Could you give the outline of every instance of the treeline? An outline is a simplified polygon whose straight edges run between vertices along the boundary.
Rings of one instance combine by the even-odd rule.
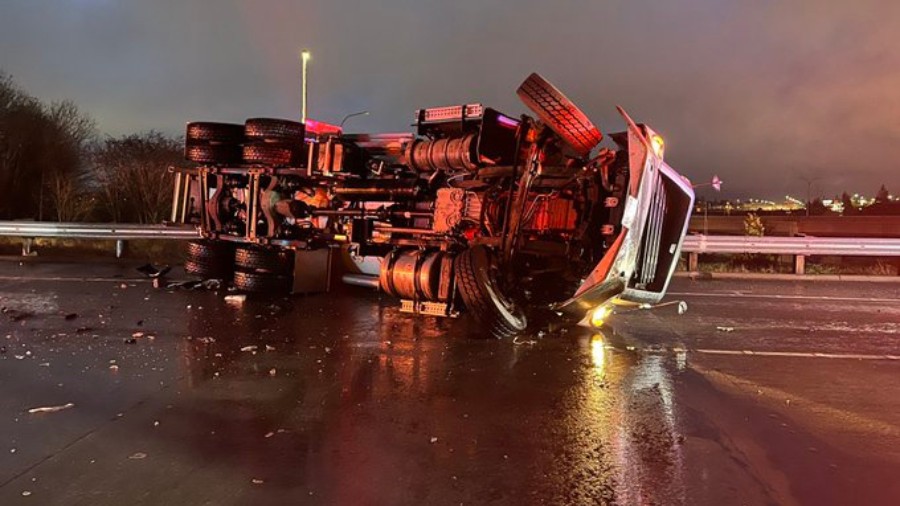
[[[0,220],[99,221],[159,223],[167,216],[171,206],[172,183],[167,167],[185,165],[180,140],[152,131],[116,137],[101,136],[93,119],[70,101],[45,103],[27,93],[7,74],[0,72]]]

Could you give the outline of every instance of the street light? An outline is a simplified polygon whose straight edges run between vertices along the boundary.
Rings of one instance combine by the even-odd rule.
[[[342,129],[345,122],[351,118],[359,116],[367,116],[370,114],[369,111],[360,111],[354,113],[348,114],[343,118],[339,124],[339,128],[341,128]]]
[[[305,123],[307,119],[307,101],[308,79],[308,63],[311,57],[310,51],[306,50],[301,51],[302,71],[302,117],[301,121]]]

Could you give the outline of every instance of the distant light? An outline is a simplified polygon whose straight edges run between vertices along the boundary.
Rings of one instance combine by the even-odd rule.
[[[603,304],[594,309],[592,313],[590,318],[590,322],[593,327],[598,328],[602,327],[605,323],[608,317],[612,314],[613,310],[612,306],[608,304]]]

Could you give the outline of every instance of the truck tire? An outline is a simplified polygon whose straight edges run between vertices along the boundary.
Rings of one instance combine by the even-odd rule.
[[[246,292],[275,294],[279,295],[286,294],[290,291],[291,283],[289,276],[266,273],[239,271],[234,272],[233,285],[236,290]]]
[[[186,125],[186,133],[185,138],[187,144],[204,144],[208,143],[231,144],[240,144],[244,142],[244,125],[239,124],[208,122],[191,122]]]
[[[189,241],[187,247],[187,254],[189,259],[214,263],[230,264],[233,260],[234,254],[234,249],[232,245],[224,242],[202,241]]]
[[[245,121],[244,132],[247,138],[254,140],[289,142],[303,144],[305,136],[305,125],[299,122],[287,120],[268,118],[252,118]]]
[[[187,160],[202,164],[212,164],[223,165],[240,163],[241,157],[241,149],[239,145],[234,144],[187,144],[185,147],[185,157]]]
[[[184,261],[184,270],[187,275],[202,279],[229,279],[232,270],[227,266],[218,265],[206,262],[191,260]]]
[[[187,258],[184,264],[184,269],[187,274],[205,279],[229,279],[233,270],[234,252],[231,244],[207,241],[189,241],[187,248]]]
[[[296,165],[300,160],[300,149],[295,146],[279,143],[256,142],[256,143],[245,145],[243,149],[243,161],[247,164],[256,164],[278,166]]]
[[[524,330],[528,324],[523,311],[503,295],[498,286],[496,272],[497,264],[491,251],[483,246],[475,246],[464,251],[457,256],[454,262],[457,286],[464,305],[477,321],[486,328],[489,336],[497,338],[504,338],[512,336]],[[482,334],[474,337],[488,337]]]
[[[290,274],[293,268],[293,251],[284,249],[261,248],[251,247],[239,247],[235,252],[235,266],[239,269],[245,271],[252,271],[285,275]]]

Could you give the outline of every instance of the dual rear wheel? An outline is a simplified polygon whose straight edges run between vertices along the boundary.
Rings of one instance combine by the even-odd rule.
[[[189,276],[205,279],[217,279],[230,280],[236,290],[248,292],[267,292],[275,294],[287,294],[291,287],[291,276],[293,268],[293,252],[289,250],[240,245],[236,247],[230,243],[221,241],[190,241],[187,248],[187,257],[184,263],[184,270]]]

